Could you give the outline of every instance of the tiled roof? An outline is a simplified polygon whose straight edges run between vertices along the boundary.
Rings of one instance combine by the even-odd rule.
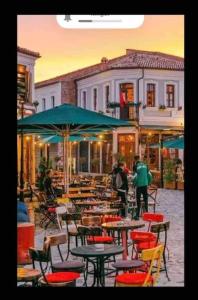
[[[113,59],[107,60],[103,58],[103,62],[68,73],[54,78],[36,83],[36,88],[52,84],[57,82],[75,80],[90,76],[105,71],[113,69],[126,68],[141,68],[156,69],[175,70],[184,71],[184,58],[176,56],[158,52],[145,51],[132,49],[126,49],[126,55],[121,56]]]
[[[24,48],[22,48],[18,46],[17,49],[18,52],[28,55],[38,58],[42,57],[40,55],[40,53],[32,51],[28,49]]]

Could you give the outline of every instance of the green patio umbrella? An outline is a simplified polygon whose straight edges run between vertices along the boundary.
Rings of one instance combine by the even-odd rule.
[[[68,173],[68,146],[69,136],[77,134],[81,131],[92,130],[112,130],[115,128],[125,126],[132,126],[129,122],[106,116],[102,114],[88,110],[69,104],[64,104],[54,108],[38,113],[20,120],[18,120],[18,129],[28,133],[28,129],[32,133],[48,133],[52,135],[60,135],[63,137],[64,153],[64,182],[66,194],[69,189],[69,183],[67,179]]]
[[[180,149],[184,149],[184,138],[182,137],[180,138],[169,140],[167,140],[163,141],[163,148],[167,148]],[[160,144],[152,144],[148,146],[151,148],[156,148],[160,147]]]

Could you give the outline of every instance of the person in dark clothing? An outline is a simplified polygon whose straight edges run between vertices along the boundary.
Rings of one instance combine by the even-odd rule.
[[[121,198],[121,202],[123,205],[123,209],[121,209],[121,215],[122,217],[126,217],[125,212],[125,207],[127,204],[127,199],[126,195],[128,191],[128,182],[127,175],[124,171],[124,163],[119,162],[117,169],[116,167],[114,171],[114,172],[116,176],[115,183],[118,194]]]
[[[51,179],[52,174],[51,170],[47,170],[46,172],[46,176],[44,180],[44,190],[46,194],[47,198],[49,201],[53,201],[56,197],[56,196],[52,183],[52,177]]]
[[[24,222],[29,222],[28,210],[26,205],[25,204],[25,203],[18,201],[17,204],[17,222],[21,223]]]

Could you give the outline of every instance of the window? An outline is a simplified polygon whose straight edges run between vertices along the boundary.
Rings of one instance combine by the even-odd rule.
[[[94,88],[93,93],[93,110],[96,111],[97,109],[97,90],[98,89]]]
[[[51,107],[54,108],[55,106],[55,97],[53,96],[51,96]]]
[[[105,97],[106,109],[108,106],[109,102],[110,90],[110,86],[108,85],[106,86],[105,87]]]
[[[166,99],[167,107],[174,107],[175,97],[175,89],[174,85],[168,84],[166,87]]]
[[[120,84],[120,119],[127,120],[132,120],[136,118],[136,113],[134,105],[133,107],[134,99],[134,84],[132,83],[122,83],[124,84]]]
[[[82,100],[82,106],[85,110],[86,108],[86,91],[83,91]]]
[[[147,106],[150,107],[154,107],[155,105],[155,84],[153,84],[149,83],[148,85],[147,83]]]
[[[44,98],[42,98],[42,109],[43,111],[46,110],[46,99]]]

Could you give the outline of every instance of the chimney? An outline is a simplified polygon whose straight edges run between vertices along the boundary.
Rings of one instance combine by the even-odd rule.
[[[109,60],[105,57],[104,56],[101,60],[101,63],[106,64],[108,61]]]

